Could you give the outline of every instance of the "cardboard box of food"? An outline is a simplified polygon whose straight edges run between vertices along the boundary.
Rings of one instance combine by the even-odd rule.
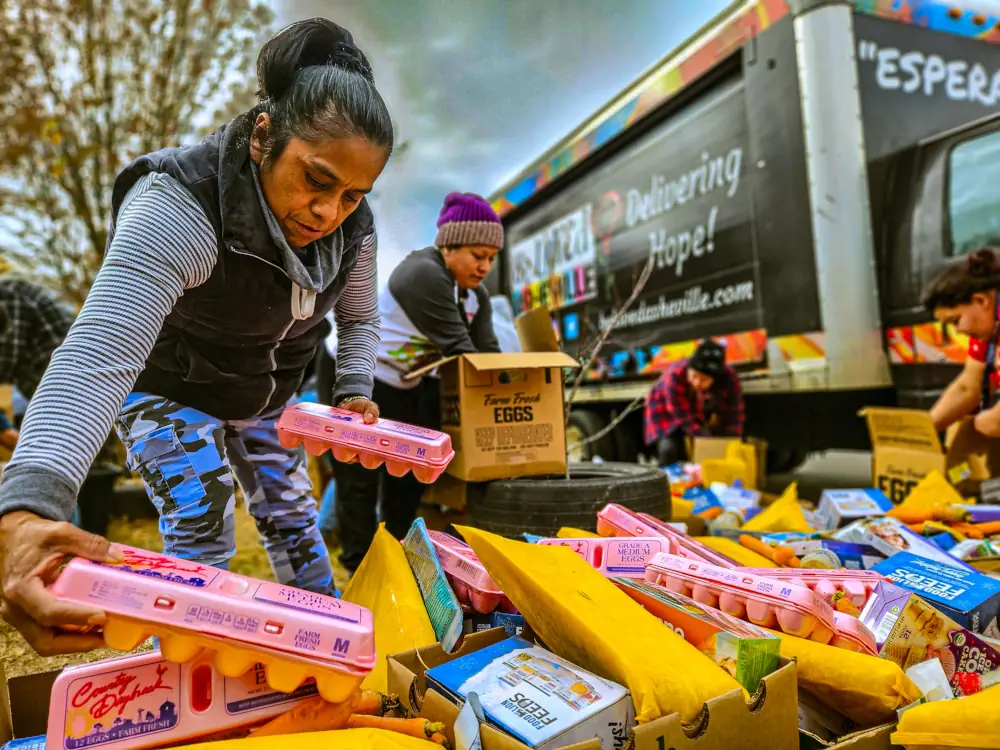
[[[755,465],[749,467],[751,476],[746,484],[747,488],[759,490],[763,489],[766,478],[766,468],[767,442],[761,439],[750,437],[740,440],[730,437],[697,437],[688,439],[687,444],[690,464],[700,464],[707,460],[725,459],[729,444],[735,442],[753,446],[756,461]]]
[[[708,701],[699,717],[691,724],[684,724],[676,713],[636,727],[632,734],[632,750],[757,750],[765,747],[769,750],[795,750],[799,749],[796,670],[794,662],[782,660],[780,669],[764,678],[761,688],[747,702],[741,689]],[[471,651],[507,638],[501,629],[468,636],[456,653],[448,654],[436,645],[388,657],[388,691],[398,695],[411,711],[432,720],[445,722],[450,740],[454,744],[451,728],[460,709],[435,690],[427,690],[425,671]],[[525,745],[487,725],[482,730],[483,750],[524,750]],[[598,740],[593,739],[572,746],[573,750],[601,750]],[[603,750],[622,750],[630,738],[622,737],[620,746]]]
[[[842,490],[825,490],[822,494],[815,516],[823,523],[822,530],[834,530],[847,521],[883,515],[892,508],[892,504],[884,492],[878,489],[846,489]]]
[[[453,477],[469,482],[477,482],[531,475],[559,474],[566,470],[565,413],[563,383],[563,368],[577,368],[577,361],[562,352],[517,354],[489,353],[466,354],[441,360],[408,376],[417,377],[436,370],[440,373],[442,430],[449,434],[456,454],[447,471]]]
[[[997,474],[989,467],[1000,468],[1000,446],[976,432],[970,418],[963,419],[948,429],[944,446],[926,411],[884,407],[864,409],[860,414],[866,418],[872,445],[873,459],[873,484],[895,504],[902,502],[922,478],[935,469],[947,477],[962,493],[971,494],[978,492],[979,484]]]

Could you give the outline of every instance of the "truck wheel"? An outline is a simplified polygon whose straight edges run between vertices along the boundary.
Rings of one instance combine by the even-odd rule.
[[[519,538],[526,532],[543,536],[554,536],[560,527],[567,526],[595,531],[597,512],[608,503],[617,503],[638,512],[648,513],[659,518],[669,518],[670,502],[666,478],[661,469],[622,463],[598,464],[581,463],[570,465],[570,479],[555,476],[529,477],[495,481],[485,484],[483,493],[470,493],[468,512],[471,526],[512,538]]]
[[[588,443],[581,442],[595,435],[607,427],[607,423],[601,416],[594,412],[586,410],[572,410],[569,416],[566,437],[569,460],[583,462],[590,461],[594,456],[598,456],[605,461],[612,461],[616,460],[615,442],[612,434],[607,434],[596,440]]]
[[[616,460],[621,462],[636,463],[641,451],[640,437],[637,433],[634,424],[630,425],[628,421],[624,421],[616,427],[612,434],[615,441],[616,449]]]
[[[790,473],[801,467],[809,457],[809,452],[796,449],[769,449],[767,455],[767,462],[766,469],[769,474],[777,474]]]

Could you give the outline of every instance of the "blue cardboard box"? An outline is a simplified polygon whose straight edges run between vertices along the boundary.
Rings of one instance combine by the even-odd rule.
[[[916,593],[963,628],[989,638],[1000,638],[1000,630],[997,619],[1000,614],[1000,582],[971,569],[957,568],[924,558],[908,552],[900,552],[874,566],[873,570],[885,576],[899,586]]]
[[[827,490],[823,492],[815,516],[822,522],[824,530],[832,530],[840,527],[843,523],[859,519],[883,515],[893,507],[892,503],[882,491],[877,489],[847,489],[843,490]]]

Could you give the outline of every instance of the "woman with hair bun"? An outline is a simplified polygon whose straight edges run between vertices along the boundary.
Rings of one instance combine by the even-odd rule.
[[[925,289],[922,299],[923,304],[942,324],[950,324],[960,333],[970,337],[968,356],[961,374],[948,386],[930,412],[935,427],[941,431],[966,416],[976,413],[974,424],[977,431],[990,437],[1000,437],[1000,404],[996,404],[1000,375],[998,368],[998,339],[1000,335],[1000,305],[997,300],[1000,289],[1000,249],[982,248],[947,267]]]
[[[235,550],[235,481],[239,483],[279,582],[321,593],[332,592],[332,566],[316,523],[316,511],[303,454],[280,447],[274,422],[295,393],[317,346],[331,330],[325,315],[333,310],[341,343],[333,402],[375,421],[379,410],[371,398],[379,335],[375,222],[365,199],[387,162],[393,147],[393,126],[368,62],[347,30],[323,18],[290,25],[265,44],[258,57],[259,104],[197,144],[146,154],[125,168],[112,187],[112,228],[104,262],[79,317],[49,366],[24,421],[19,445],[0,482],[0,574],[4,615],[42,653],[87,650],[100,644],[97,636],[66,633],[57,626],[99,624],[104,616],[98,609],[61,605],[44,589],[66,555],[113,562],[122,555],[113,544],[68,525],[81,483],[109,428],[115,427],[160,516],[166,554],[225,569]]]

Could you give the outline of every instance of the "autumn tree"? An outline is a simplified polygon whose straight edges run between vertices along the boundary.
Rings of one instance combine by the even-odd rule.
[[[137,155],[189,141],[253,101],[255,55],[274,18],[266,4],[255,0],[0,0],[0,256],[63,294],[69,302],[81,305],[98,270],[108,234],[111,189],[117,173]]]

